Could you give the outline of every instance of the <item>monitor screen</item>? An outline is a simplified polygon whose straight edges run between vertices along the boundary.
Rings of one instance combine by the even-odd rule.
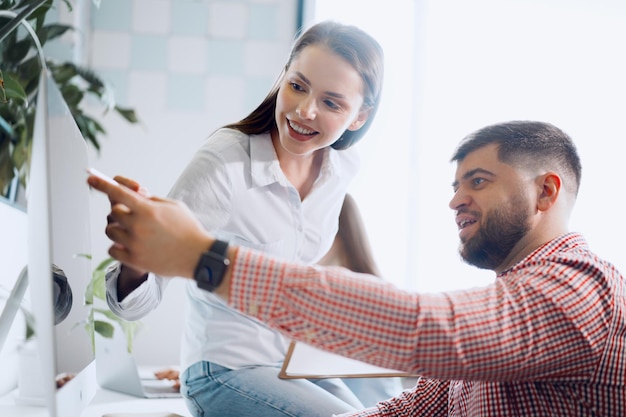
[[[30,171],[27,192],[27,208],[29,229],[28,248],[28,271],[29,289],[35,317],[35,328],[40,364],[42,397],[51,417],[77,417],[95,395],[96,387],[93,335],[90,329],[92,311],[90,303],[85,302],[85,292],[91,278],[92,266],[89,256],[91,248],[89,207],[90,199],[85,170],[89,166],[86,144],[56,84],[46,70],[42,71],[37,106]],[[61,386],[60,381],[67,382]]]

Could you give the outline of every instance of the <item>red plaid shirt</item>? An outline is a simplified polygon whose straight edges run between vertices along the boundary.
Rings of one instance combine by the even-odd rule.
[[[421,375],[415,387],[356,416],[626,416],[626,289],[623,278],[615,268],[592,253],[581,235],[570,233],[545,244],[516,265],[498,276],[494,283],[487,287],[436,294],[418,294],[406,292],[372,278],[339,268],[326,269],[304,265],[282,264],[272,258],[240,247],[234,265],[230,301],[234,307],[258,318],[295,339],[386,368],[401,369]]]

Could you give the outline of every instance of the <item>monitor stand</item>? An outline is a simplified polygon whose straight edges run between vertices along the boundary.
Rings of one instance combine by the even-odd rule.
[[[27,266],[24,266],[11,292],[0,317],[0,351],[2,351],[10,329],[24,297],[25,292],[28,285],[28,281]]]

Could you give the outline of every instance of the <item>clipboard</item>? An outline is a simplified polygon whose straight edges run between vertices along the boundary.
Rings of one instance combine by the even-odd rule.
[[[286,356],[279,374],[279,378],[284,379],[311,378],[317,379],[332,378],[361,378],[384,377],[413,377],[417,375],[401,371],[380,367],[332,353],[317,348],[307,344],[292,341],[288,349]]]

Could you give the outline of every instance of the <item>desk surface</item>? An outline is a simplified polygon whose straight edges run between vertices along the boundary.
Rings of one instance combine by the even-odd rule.
[[[134,413],[142,417],[148,417],[150,413],[155,413],[155,417],[165,412],[175,413],[185,417],[192,417],[185,404],[183,398],[151,399],[140,398],[116,392],[103,389],[99,389],[91,403],[80,417],[101,417],[105,414],[110,413],[129,413],[129,417]],[[45,408],[41,407],[18,405],[15,402],[16,393],[12,392],[0,398],[0,416],[5,417],[47,417],[47,412]]]

